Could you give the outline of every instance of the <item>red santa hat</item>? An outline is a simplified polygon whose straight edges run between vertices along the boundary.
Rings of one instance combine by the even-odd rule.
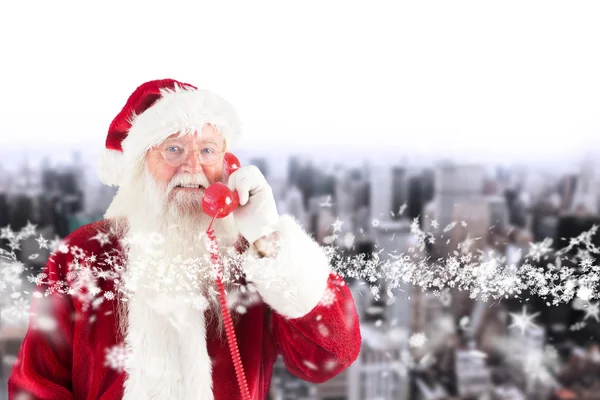
[[[131,95],[123,108],[110,125],[103,153],[98,166],[98,174],[102,182],[108,185],[118,186],[126,171],[140,161],[151,147],[160,143],[169,136],[175,133],[189,133],[200,130],[207,122],[218,128],[229,147],[239,139],[241,127],[236,110],[224,99],[206,90],[201,90],[192,85],[171,79],[164,79],[147,82],[138,87]]]

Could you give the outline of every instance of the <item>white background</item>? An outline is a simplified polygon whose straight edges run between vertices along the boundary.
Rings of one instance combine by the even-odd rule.
[[[235,105],[244,121],[245,148],[270,149],[316,149],[329,152],[335,145],[376,155],[379,150],[403,154],[437,154],[502,160],[557,159],[600,148],[600,1],[418,1],[362,2],[336,1],[158,2],[156,6],[147,1],[90,2],[53,0],[1,2],[0,11],[0,66],[3,80],[0,110],[0,146],[4,149],[61,149],[76,145],[96,153],[102,148],[108,125],[137,85],[147,80],[170,77],[217,92]]]

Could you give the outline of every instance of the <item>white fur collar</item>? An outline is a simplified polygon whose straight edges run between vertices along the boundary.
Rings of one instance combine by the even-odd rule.
[[[204,314],[205,305],[199,296],[195,303],[189,300],[189,296],[185,296],[187,303],[182,304],[183,298],[165,294],[137,293],[131,300],[129,311],[129,329],[126,339],[126,344],[130,353],[125,370],[127,375],[123,400],[186,400],[190,399],[213,400],[211,362],[207,348]]]

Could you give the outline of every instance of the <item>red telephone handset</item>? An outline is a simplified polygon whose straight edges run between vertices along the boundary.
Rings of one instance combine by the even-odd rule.
[[[222,281],[222,267],[215,234],[212,226],[215,219],[225,217],[230,214],[233,210],[239,206],[239,199],[237,191],[231,191],[227,185],[221,182],[217,182],[209,186],[206,190],[203,197],[202,202],[203,211],[212,218],[211,222],[206,232],[211,242],[210,250],[211,252],[211,260],[216,271],[216,282],[219,294],[219,300],[223,317],[227,339],[235,371],[238,384],[243,400],[251,400],[250,394],[243,368],[233,324],[230,312],[228,307],[224,285]],[[240,165],[239,159],[231,153],[224,154],[224,177],[228,178],[230,174],[239,169]]]
[[[202,200],[203,211],[208,215],[214,218],[223,218],[230,214],[233,210],[239,206],[239,199],[237,191],[231,191],[227,185],[221,182],[216,182],[218,183],[211,184],[206,190]],[[224,164],[223,171],[224,177],[227,177],[240,168],[240,163],[238,158],[231,153],[226,153],[224,156]]]

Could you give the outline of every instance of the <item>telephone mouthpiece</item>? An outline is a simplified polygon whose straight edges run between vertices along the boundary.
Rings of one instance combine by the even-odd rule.
[[[232,191],[228,186],[221,182],[211,184],[205,191],[202,201],[202,206],[204,213],[213,218],[223,218],[229,215],[233,210],[239,206],[239,199],[237,191]]]

